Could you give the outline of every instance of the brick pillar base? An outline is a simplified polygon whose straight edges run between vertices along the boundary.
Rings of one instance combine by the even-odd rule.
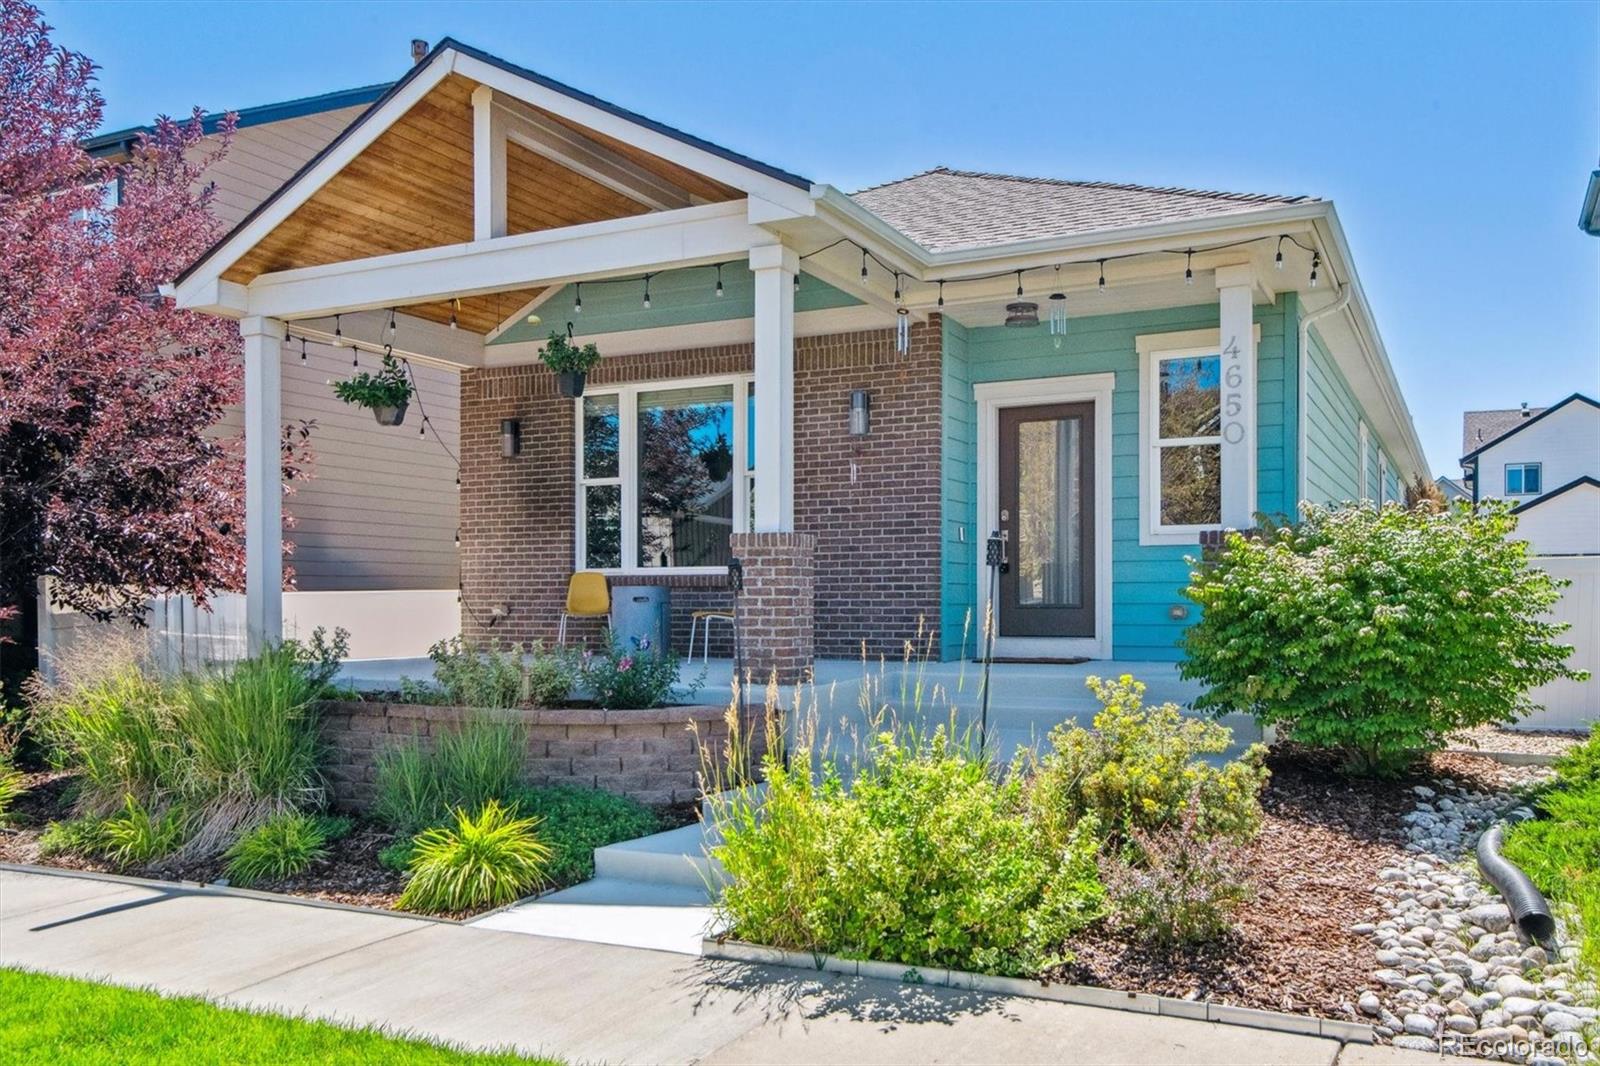
[[[757,685],[763,684],[775,670],[781,683],[800,681],[814,661],[814,562],[815,538],[812,534],[763,532],[731,535],[731,552],[743,562],[744,586],[738,600],[739,624],[744,644],[744,667]]]

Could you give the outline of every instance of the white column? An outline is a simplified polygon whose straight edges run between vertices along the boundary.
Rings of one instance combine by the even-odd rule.
[[[1218,267],[1215,273],[1219,294],[1222,389],[1222,442],[1221,455],[1222,500],[1221,515],[1224,527],[1243,529],[1253,526],[1257,494],[1257,367],[1252,309],[1257,277],[1252,265]]]
[[[756,393],[756,426],[755,531],[759,532],[792,532],[794,528],[794,316],[793,283],[799,268],[797,252],[777,244],[752,247],[748,264],[754,275],[754,377]]]
[[[472,93],[474,141],[474,241],[505,236],[507,232],[506,191],[506,165],[507,145],[504,117],[494,105],[494,90],[481,84]]]
[[[281,347],[284,325],[276,319],[254,316],[241,319],[240,328],[244,343],[245,399],[244,409],[246,577],[246,643],[252,654],[282,638],[282,581],[283,577],[281,455]]]

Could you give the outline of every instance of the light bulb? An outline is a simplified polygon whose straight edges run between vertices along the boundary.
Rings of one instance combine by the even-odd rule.
[[[1275,267],[1278,271],[1282,271],[1284,268],[1284,259],[1283,254],[1280,249],[1275,256]]]

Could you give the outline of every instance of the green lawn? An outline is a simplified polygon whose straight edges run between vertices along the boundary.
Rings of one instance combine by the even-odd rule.
[[[414,1039],[397,1039],[378,1032],[223,1008],[196,998],[169,998],[153,993],[0,968],[0,1062],[33,1062],[64,1066],[80,1064],[241,1064],[378,1063],[399,1066],[540,1064],[560,1066],[551,1060],[528,1059],[512,1054],[476,1054]]]

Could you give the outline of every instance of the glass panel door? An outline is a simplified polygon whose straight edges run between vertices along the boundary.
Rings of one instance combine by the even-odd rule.
[[[1001,576],[998,615],[999,635],[1047,637],[1094,636],[1093,582],[1093,404],[1064,404],[1001,410],[999,422],[999,527],[1009,540],[1010,570]]]

